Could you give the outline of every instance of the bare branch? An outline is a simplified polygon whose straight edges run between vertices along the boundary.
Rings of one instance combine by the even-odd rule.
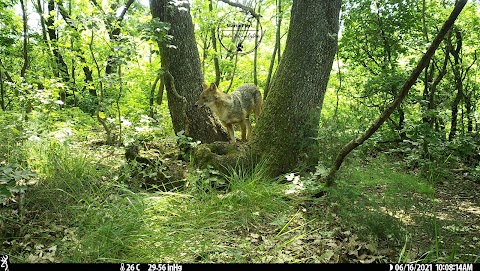
[[[127,11],[134,2],[134,0],[128,0],[128,1],[123,9],[121,14],[120,15],[117,19],[118,21],[122,21]]]
[[[475,63],[477,59],[476,49],[474,52],[474,58],[472,62],[467,68],[465,71],[464,75],[462,79],[462,81],[465,80],[466,77],[470,69]]]
[[[256,13],[254,9],[250,7],[246,6],[236,2],[233,2],[229,0],[218,0],[225,3],[231,6],[237,7],[249,13],[254,17],[257,19],[261,18],[260,17],[260,15]]]
[[[12,78],[8,72],[7,68],[4,65],[1,59],[0,60],[0,67],[3,68],[4,72],[5,76],[6,74],[7,81],[12,82],[10,83],[15,83],[15,82]]]

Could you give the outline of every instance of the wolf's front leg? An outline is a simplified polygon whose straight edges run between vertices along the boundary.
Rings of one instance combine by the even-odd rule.
[[[247,135],[247,120],[244,119],[241,123],[241,131],[242,141],[246,141]]]
[[[231,144],[232,143],[235,143],[236,141],[233,128],[233,124],[226,124],[226,125],[230,139]]]

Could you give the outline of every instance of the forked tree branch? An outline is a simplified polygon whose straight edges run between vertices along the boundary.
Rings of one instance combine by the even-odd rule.
[[[251,14],[251,15],[257,19],[261,18],[260,17],[260,15],[256,13],[254,9],[252,8],[239,3],[230,1],[231,0],[218,0],[232,6],[237,7]]]

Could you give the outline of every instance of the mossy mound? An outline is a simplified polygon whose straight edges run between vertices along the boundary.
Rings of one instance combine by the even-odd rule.
[[[247,143],[237,143],[233,144],[228,142],[214,142],[212,143],[199,145],[193,152],[193,160],[194,165],[200,168],[204,168],[211,167],[225,174],[227,169],[242,167],[243,168],[249,167],[255,164],[256,159],[252,154],[250,147]]]

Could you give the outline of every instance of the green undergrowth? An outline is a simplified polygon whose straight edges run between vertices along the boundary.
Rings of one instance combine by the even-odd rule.
[[[320,186],[314,177],[297,172],[277,179],[268,178],[262,163],[248,169],[239,167],[229,169],[226,174],[190,168],[186,189],[168,192],[132,190],[121,178],[123,167],[114,163],[123,161],[122,151],[108,147],[106,154],[99,154],[99,147],[88,149],[53,139],[26,142],[23,156],[30,169],[36,173],[35,184],[26,191],[21,207],[24,211],[20,213],[14,203],[0,211],[5,227],[0,237],[2,246],[0,253],[9,253],[13,262],[340,262],[358,262],[362,251],[368,251],[368,259],[389,261],[410,262],[420,259],[431,261],[463,261],[456,256],[456,244],[447,242],[445,228],[451,221],[439,221],[436,216],[435,181],[433,177],[428,180],[414,174],[403,172],[401,163],[384,156],[363,160],[354,157],[340,170],[335,187],[325,188],[326,194],[313,200],[309,193]]]
[[[141,196],[131,192],[125,185],[112,179],[109,170],[98,166],[96,159],[92,159],[91,153],[74,149],[66,143],[52,139],[36,142],[28,143],[29,156],[28,161],[30,168],[38,174],[37,184],[27,189],[23,206],[25,213],[15,225],[11,225],[9,234],[2,241],[11,256],[13,262],[107,262],[116,259],[122,259],[129,254],[129,249],[136,241],[143,222],[144,205]]]
[[[427,179],[412,173],[406,173],[402,167],[402,162],[383,155],[377,157],[362,161],[352,160],[350,164],[343,169],[339,175],[335,186],[327,189],[327,197],[319,200],[326,203],[331,213],[340,218],[342,224],[352,231],[360,235],[362,240],[373,242],[390,249],[392,259],[402,262],[422,261],[427,262],[468,262],[472,259],[461,255],[458,246],[459,239],[457,234],[444,229],[451,227],[461,227],[461,221],[447,220],[437,216],[444,216],[437,211],[436,181],[434,177]],[[467,254],[474,255],[479,252],[469,250]]]
[[[410,211],[419,205],[417,197],[425,198],[428,203],[433,197],[434,190],[432,186],[419,177],[403,173],[399,168],[383,159],[373,159],[369,162],[354,163],[340,175],[336,186],[328,189],[329,201],[336,212],[344,221],[348,221],[349,226],[357,231],[380,241],[402,241],[407,231],[406,223],[411,222]]]
[[[273,180],[264,178],[263,166],[259,165],[252,172],[239,168],[233,169],[225,176],[228,184],[226,189],[216,190],[201,180],[196,176],[192,176],[193,186],[184,193],[155,193],[146,197],[145,202],[148,207],[145,212],[145,235],[134,248],[135,256],[134,260],[140,261],[199,262],[221,261],[226,262],[245,262],[249,251],[239,243],[243,236],[248,236],[249,229],[254,229],[260,225],[270,223],[281,214],[291,212],[290,208],[285,199],[281,197],[284,186]]]
[[[2,214],[2,218],[9,218],[16,224],[10,226],[8,234],[0,237],[13,262],[206,262],[215,261],[244,262],[250,251],[250,243],[242,244],[243,237],[249,236],[249,231],[283,217],[293,213],[284,195],[284,185],[275,180],[265,178],[264,168],[261,164],[250,170],[240,168],[232,169],[224,176],[227,186],[220,189],[203,179],[205,175],[192,173],[189,177],[189,188],[175,192],[134,192],[118,179],[119,172],[99,164],[100,159],[89,151],[76,149],[65,142],[46,140],[29,143],[28,162],[31,169],[37,173],[37,184],[27,190],[23,207],[27,212],[17,223],[18,213]],[[281,223],[273,229],[285,226]]]

